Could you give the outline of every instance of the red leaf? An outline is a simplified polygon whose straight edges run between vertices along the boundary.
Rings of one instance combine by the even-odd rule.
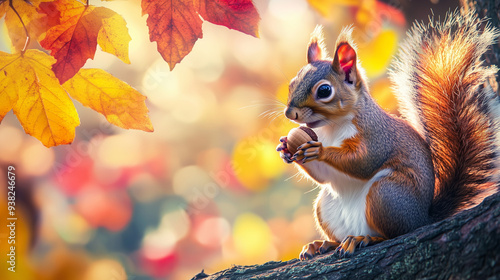
[[[215,24],[222,25],[232,29],[234,29],[258,38],[258,24],[260,20],[260,17],[251,0],[194,0],[195,6],[199,14],[206,20]]]
[[[50,3],[40,3],[40,12],[47,14],[48,19],[55,25],[46,32],[45,36],[40,42],[41,46],[50,51],[50,54],[58,61],[51,67],[61,84],[73,77],[89,58],[93,59],[96,49],[97,41],[97,37],[102,25],[102,19],[110,17],[113,11],[102,7],[86,6],[77,1],[65,0],[57,0]],[[56,17],[60,16],[58,25]]]
[[[149,14],[147,21],[151,41],[156,41],[158,51],[169,65],[171,70],[191,51],[196,41],[202,37],[202,28],[201,30],[202,21],[194,8],[192,0],[142,0],[142,8],[143,14]]]
[[[49,27],[46,29],[50,29],[49,28],[60,24],[60,20],[61,14],[57,6],[54,2],[44,2],[39,4],[38,11],[43,17],[39,20],[44,22]]]

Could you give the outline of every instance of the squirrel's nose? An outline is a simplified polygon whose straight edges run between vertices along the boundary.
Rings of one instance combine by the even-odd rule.
[[[288,119],[293,120],[297,120],[299,118],[299,114],[300,110],[298,108],[294,107],[287,107],[285,110],[285,115]]]

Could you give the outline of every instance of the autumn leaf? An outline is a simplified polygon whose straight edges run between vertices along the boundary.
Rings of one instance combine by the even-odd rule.
[[[52,27],[46,33],[45,37],[40,42],[41,46],[50,51],[50,53],[57,61],[52,68],[55,74],[62,84],[63,83],[77,73],[80,68],[84,65],[87,59],[93,58],[96,50],[97,38],[102,22],[93,12],[95,8],[92,6],[86,6],[77,1],[63,0],[55,0],[52,4],[56,5],[60,13],[60,24]],[[41,4],[42,12],[45,5]]]
[[[88,58],[93,59],[98,41],[104,50],[116,55],[121,59],[128,62],[128,50],[123,50],[128,47],[128,41],[130,41],[127,28],[122,25],[126,24],[124,20],[112,10],[102,7],[87,6],[77,1],[65,0],[57,0],[50,3],[44,3],[40,4],[40,12],[46,11],[49,6],[55,6],[59,12],[59,24],[52,27],[47,31],[44,37],[40,42],[41,46],[50,51],[51,55],[55,57],[57,61],[52,68],[61,83],[63,83],[75,75],[85,63]],[[116,30],[113,36],[111,30],[116,27]],[[124,32],[128,34],[119,34],[116,32]],[[47,15],[48,19],[51,20],[51,15]]]
[[[0,123],[9,111],[13,110],[27,134],[34,136],[48,147],[72,142],[75,135],[75,128],[80,122],[75,108],[67,93],[83,104],[104,115],[109,122],[123,128],[153,131],[144,96],[124,82],[99,69],[81,69],[89,58],[93,59],[98,44],[104,52],[113,54],[126,63],[130,63],[128,46],[131,39],[124,19],[114,11],[107,8],[88,5],[88,1],[68,0],[35,0],[13,1],[0,0],[0,17],[5,17],[5,23],[12,42],[14,54],[0,52]],[[171,70],[191,51],[196,41],[202,37],[202,17],[208,21],[258,37],[258,27],[259,16],[251,0],[217,0],[213,1],[201,0],[142,0],[142,13],[148,14],[147,23],[149,30],[150,40],[157,42],[158,51],[169,65]],[[51,56],[37,50],[26,49],[27,37],[39,43]]]
[[[128,46],[131,39],[127,29],[125,20],[119,14],[115,13],[109,17],[102,20],[102,27],[99,32],[97,39],[97,41],[102,50],[116,56],[124,62],[130,64],[129,56],[128,51]]]
[[[203,36],[201,27],[202,23],[200,15],[206,20],[216,24],[223,25],[231,29],[234,29],[256,37],[258,36],[258,23],[260,19],[258,13],[251,0],[163,0],[159,1],[151,0],[142,0],[142,5],[143,15],[148,14],[147,22],[151,42],[156,41],[158,51],[169,65],[171,70],[188,54],[190,53],[196,41]]]
[[[104,115],[110,123],[126,129],[138,129],[149,132],[153,131],[153,127],[147,114],[148,110],[144,102],[146,97],[142,95],[136,90],[124,82],[101,69],[81,69],[75,76],[62,85],[72,97],[84,105]]]
[[[4,117],[13,107],[17,101],[20,91],[24,90],[23,86],[22,80],[17,78],[13,73],[15,73],[24,66],[20,64],[19,55],[13,55],[2,52],[0,52],[0,123]]]
[[[48,29],[46,21],[41,20],[42,16],[37,12],[37,6],[44,0],[33,0],[28,3],[24,1],[14,1],[13,5],[16,11],[9,7],[8,2],[2,4],[5,8],[5,24],[14,50],[21,51],[24,47],[26,43],[26,34],[23,26],[23,22],[30,37],[35,39]],[[0,18],[2,13],[2,9],[0,6]],[[17,15],[16,12],[20,15],[22,22]]]
[[[39,16],[36,10],[36,5],[41,1],[34,1],[34,3],[27,3],[24,1],[13,1],[13,6],[15,10],[9,6],[9,1],[4,1],[0,6],[0,19],[5,14],[5,26],[8,32],[7,32],[11,40],[12,45],[16,51],[20,51],[24,47],[26,40],[26,33],[23,26],[23,23],[24,22],[30,36],[33,36],[38,25],[31,26],[31,21],[35,19]],[[16,12],[17,11],[23,22],[21,21]]]
[[[212,23],[225,26],[231,29],[234,29],[255,37],[258,37],[258,25],[260,17],[251,0],[242,0],[238,1],[232,0],[194,0],[195,7],[200,15],[206,20]]]
[[[23,54],[9,54],[0,52],[0,83],[1,87],[0,96],[1,101],[9,100],[8,103],[0,103],[0,113],[13,107],[14,113],[18,118],[26,133],[35,137],[48,147],[72,142],[75,135],[75,127],[79,125],[79,117],[71,100],[56,78],[50,67],[56,62],[52,57],[38,50],[28,50]]]
[[[9,5],[7,1],[5,0],[0,0],[0,18],[2,18],[5,14],[8,8],[8,4]]]
[[[40,15],[40,17],[39,22],[43,22],[44,25],[47,26],[46,31],[52,27],[60,24],[61,13],[58,9],[58,7],[55,2],[48,2],[38,6],[37,11]]]
[[[201,30],[202,21],[194,8],[193,0],[142,0],[142,8],[143,14],[149,14],[147,21],[151,42],[156,41],[158,51],[169,65],[171,70],[191,51],[196,41],[202,37],[202,28]]]

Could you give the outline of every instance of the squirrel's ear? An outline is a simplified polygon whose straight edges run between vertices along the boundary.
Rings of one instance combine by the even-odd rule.
[[[316,27],[311,35],[311,37],[310,41],[308,45],[307,58],[307,62],[310,63],[315,61],[322,60],[326,58],[326,51],[324,45],[324,39],[322,30],[322,26],[318,25]]]
[[[357,55],[355,50],[351,42],[351,35],[352,29],[350,28],[342,31],[337,41],[337,46],[334,58],[332,64],[333,69],[336,73],[341,74],[345,74],[345,81],[357,85],[360,81],[357,71]]]
[[[356,67],[356,53],[354,49],[347,43],[341,43],[337,48],[333,62],[333,66],[334,70],[338,73],[342,73],[342,72],[346,74],[345,80],[347,81],[350,79],[350,75]]]

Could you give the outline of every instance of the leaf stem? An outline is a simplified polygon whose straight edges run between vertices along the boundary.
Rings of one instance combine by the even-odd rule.
[[[26,37],[26,40],[23,49],[21,50],[21,54],[24,54],[27,48],[30,41],[30,37],[27,29],[22,19],[22,18],[14,7],[13,4],[13,0],[9,0],[9,5],[11,8],[15,13],[19,19],[24,29]]]

